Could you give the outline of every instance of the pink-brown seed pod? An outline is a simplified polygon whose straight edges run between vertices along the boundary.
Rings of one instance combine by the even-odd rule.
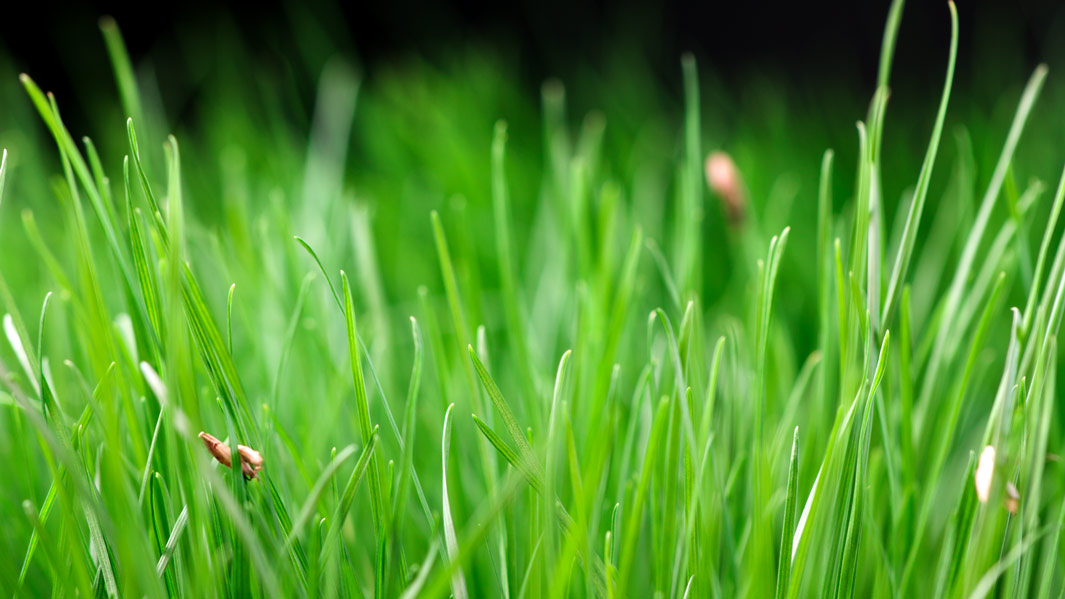
[[[1020,493],[1016,486],[1011,482],[1006,482],[1006,493],[1004,499],[1004,506],[1010,513],[1015,515],[1018,513],[1020,501]]]
[[[238,445],[238,453],[241,459],[241,468],[245,479],[249,480],[258,477],[258,472],[262,470],[263,460],[259,452],[249,447],[242,445]],[[230,447],[209,433],[201,431],[198,436],[218,462],[227,467],[231,467],[232,459]]]
[[[243,461],[249,464],[257,471],[261,469],[262,467],[263,460],[259,452],[249,447],[242,445],[238,445],[238,451]]]
[[[745,217],[747,202],[746,193],[740,172],[729,154],[722,151],[715,151],[708,156],[705,163],[705,174],[708,186],[720,199],[727,218],[731,225],[736,226],[741,225]]]

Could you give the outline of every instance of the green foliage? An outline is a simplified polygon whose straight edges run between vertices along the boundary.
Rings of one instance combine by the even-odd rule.
[[[53,97],[24,74],[21,111],[37,110],[41,125],[1,128],[0,193],[0,454],[10,473],[1,488],[0,595],[131,597],[912,597],[1061,596],[1065,575],[1059,552],[1065,515],[1056,339],[1065,310],[1065,238],[1056,230],[1065,198],[1065,171],[1050,202],[1041,202],[1044,155],[1061,144],[1038,122],[1047,69],[1038,66],[1021,93],[1011,123],[955,125],[959,15],[950,2],[944,86],[923,156],[899,166],[893,143],[907,122],[887,117],[892,57],[904,6],[896,0],[889,11],[873,100],[849,147],[828,149],[794,141],[813,130],[784,118],[771,133],[737,124],[729,146],[742,174],[743,220],[727,219],[703,179],[704,150],[722,143],[719,96],[690,55],[681,58],[671,113],[651,86],[638,93],[623,85],[575,128],[559,81],[544,84],[541,117],[495,64],[471,61],[444,75],[422,64],[362,81],[345,63],[305,60],[320,80],[309,136],[292,126],[286,92],[265,93],[234,56],[221,56],[191,131],[171,135],[152,80],[132,64],[114,21],[100,22],[125,125],[103,118],[102,144],[74,140]],[[223,467],[196,436],[213,432],[234,457],[248,446],[262,454],[263,470],[246,478],[240,458]],[[973,480],[988,467],[991,483],[978,491]],[[853,156],[854,178],[837,172]],[[986,164],[984,146],[1002,150]]]

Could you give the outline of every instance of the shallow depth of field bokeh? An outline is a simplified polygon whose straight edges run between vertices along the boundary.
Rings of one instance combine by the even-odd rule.
[[[1057,220],[1065,191],[1065,73],[1016,57],[948,79],[953,7],[944,3],[930,86],[892,87],[891,59],[863,65],[878,87],[835,79],[812,91],[782,84],[777,73],[726,74],[705,57],[677,56],[672,72],[661,73],[621,47],[531,89],[514,54],[471,41],[432,59],[406,53],[367,65],[311,27],[285,60],[257,55],[236,30],[167,42],[131,61],[123,46],[120,22],[101,20],[100,44],[83,50],[108,78],[58,83],[19,73],[18,53],[0,57],[0,296],[0,459],[9,467],[0,491],[0,593],[5,596],[754,597],[1060,596],[1065,586],[1060,534],[1065,513],[1056,339],[1064,305],[1065,243]],[[259,451],[263,468],[251,477],[216,462],[198,432]],[[705,163],[711,153],[729,156],[739,178],[735,195],[708,185]]]

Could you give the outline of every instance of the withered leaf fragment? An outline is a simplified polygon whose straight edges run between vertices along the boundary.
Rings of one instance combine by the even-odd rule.
[[[263,464],[262,456],[258,451],[243,445],[238,445],[237,449],[241,460],[241,468],[246,481],[258,477],[258,472],[262,470]],[[209,433],[201,431],[199,437],[218,462],[230,468],[232,463],[230,447]]]

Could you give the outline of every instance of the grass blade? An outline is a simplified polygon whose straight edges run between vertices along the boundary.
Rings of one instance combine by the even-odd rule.
[[[795,532],[795,513],[798,497],[798,427],[795,427],[789,469],[780,550],[778,564],[778,572],[775,599],[784,599],[789,583],[791,563],[792,544],[791,540]]]
[[[442,473],[441,477],[442,491],[442,507],[444,530],[448,559],[452,562],[458,562],[459,548],[451,512],[447,481],[447,465],[450,451],[451,414],[455,404],[450,404],[446,412],[444,419],[442,445]],[[465,579],[460,569],[456,569],[451,578],[451,586],[455,599],[466,599],[467,593]]]

